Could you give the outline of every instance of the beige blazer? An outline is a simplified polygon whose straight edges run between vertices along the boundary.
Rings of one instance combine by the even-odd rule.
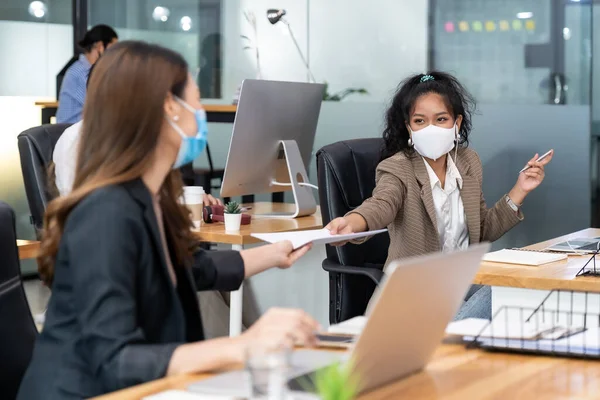
[[[440,251],[441,247],[438,235],[435,209],[428,174],[423,159],[416,153],[408,156],[401,152],[379,163],[376,173],[376,185],[371,198],[365,200],[363,204],[351,212],[359,214],[366,220],[369,230],[388,228],[390,237],[390,244],[386,266],[393,260]],[[460,192],[466,216],[470,245],[484,241],[494,242],[523,219],[522,213],[513,211],[507,203],[504,195],[492,208],[487,209],[482,190],[482,166],[480,158],[475,151],[468,148],[458,150],[456,165],[463,179],[463,185]]]

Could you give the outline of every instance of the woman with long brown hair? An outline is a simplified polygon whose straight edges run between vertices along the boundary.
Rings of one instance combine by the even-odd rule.
[[[48,205],[39,260],[41,277],[53,288],[44,328],[37,342],[31,363],[21,385],[18,399],[42,399],[87,398],[169,375],[213,369],[242,361],[246,348],[259,341],[277,346],[298,342],[312,343],[318,323],[300,310],[271,310],[241,336],[204,341],[202,325],[196,294],[196,290],[236,290],[245,278],[272,267],[288,268],[309,249],[304,248],[293,253],[291,243],[285,242],[238,252],[208,252],[198,249],[198,244],[190,231],[191,223],[187,210],[177,202],[182,193],[181,177],[176,168],[194,159],[204,149],[206,138],[206,121],[197,87],[181,55],[164,48],[140,42],[123,42],[113,46],[96,65],[86,102],[73,191]]]

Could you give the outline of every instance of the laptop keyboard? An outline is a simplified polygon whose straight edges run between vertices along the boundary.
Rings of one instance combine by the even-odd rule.
[[[288,388],[292,391],[314,393],[316,393],[316,377],[319,372],[323,370],[328,367],[318,369],[304,374],[296,377],[288,381]]]
[[[598,249],[598,243],[592,243],[587,245],[579,247],[578,250],[583,250],[594,251]]]

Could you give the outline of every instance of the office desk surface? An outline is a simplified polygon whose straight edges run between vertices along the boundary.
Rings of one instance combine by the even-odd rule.
[[[600,277],[575,277],[577,273],[590,258],[589,254],[583,256],[571,256],[566,260],[540,266],[525,266],[495,263],[483,262],[476,276],[474,283],[495,286],[501,286],[521,288],[547,290],[558,289],[600,292]],[[600,237],[600,229],[586,229],[577,232],[527,247],[532,250],[540,250],[552,245],[563,241],[580,237]]]
[[[315,229],[322,229],[322,221],[319,207],[316,213],[310,216],[297,218],[293,219],[289,218],[283,218],[279,219],[260,216],[255,216],[255,214],[264,214],[280,212],[293,212],[295,205],[282,203],[271,203],[265,202],[261,203],[246,204],[245,207],[253,207],[248,213],[253,215],[251,225],[241,225],[240,232],[232,233],[227,233],[223,223],[203,224],[196,232],[198,238],[203,241],[207,242],[237,245],[244,245],[256,243],[260,243],[261,241],[250,236],[253,233],[270,233],[296,231]]]
[[[209,104],[203,104],[204,109],[208,112],[236,112],[237,109],[237,105],[231,105]],[[58,101],[37,101],[34,105],[46,108],[58,108]]]
[[[317,212],[311,216],[304,217],[293,219],[279,219],[263,217],[253,217],[252,223],[241,227],[240,232],[232,233],[225,232],[224,223],[203,224],[199,230],[195,231],[199,239],[205,242],[239,245],[243,245],[257,243],[261,242],[257,239],[250,237],[251,233],[269,233],[318,229],[322,228],[322,221],[319,208],[317,208]],[[294,205],[281,203],[270,203],[266,202],[246,205],[252,207],[248,214],[260,214],[278,212],[291,212]],[[21,240],[17,240],[17,245],[19,252],[19,258],[24,259],[35,258],[39,249],[40,241]]]
[[[21,240],[17,240],[17,246],[19,253],[19,259],[23,260],[24,259],[36,258],[39,249],[40,243],[39,241]]]
[[[598,398],[600,391],[600,363],[593,361],[484,352],[480,350],[467,350],[463,345],[443,344],[437,350],[434,357],[425,370],[361,396],[365,400],[394,399],[558,399],[574,398],[585,399]],[[196,374],[165,378],[96,398],[98,400],[132,400],[170,389],[184,389],[191,383],[211,376],[206,374]]]

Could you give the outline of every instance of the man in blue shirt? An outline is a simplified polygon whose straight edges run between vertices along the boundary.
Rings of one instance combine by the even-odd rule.
[[[83,106],[86,94],[86,84],[90,68],[95,63],[108,47],[119,40],[117,34],[111,27],[105,25],[97,25],[87,32],[84,37],[78,44],[83,49],[83,53],[79,55],[79,59],[72,64],[68,69],[62,82],[59,95],[59,104],[56,117],[58,123],[76,123],[82,119]]]

